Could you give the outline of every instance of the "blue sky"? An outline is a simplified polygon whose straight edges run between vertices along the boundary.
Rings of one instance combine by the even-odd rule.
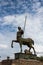
[[[17,27],[20,26],[22,27],[22,30],[24,28],[25,16],[27,16],[26,24],[24,36],[25,38],[29,38],[29,37],[33,39],[35,43],[34,47],[35,47],[36,52],[43,52],[43,0],[0,0],[0,53],[1,59],[5,59],[8,55],[9,56],[12,58],[14,57],[14,54],[12,53],[19,52],[20,52],[20,49],[19,44],[14,44],[14,48],[12,50],[11,45],[11,41],[14,39],[16,39]],[[27,46],[23,46],[23,50],[25,49],[29,49],[28,48]],[[39,55],[43,55],[43,54],[39,54]]]

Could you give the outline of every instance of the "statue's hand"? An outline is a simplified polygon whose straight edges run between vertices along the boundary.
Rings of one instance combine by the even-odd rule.
[[[13,44],[11,44],[12,49],[13,48]]]

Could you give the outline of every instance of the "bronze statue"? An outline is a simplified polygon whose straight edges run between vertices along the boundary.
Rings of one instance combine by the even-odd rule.
[[[34,41],[30,38],[22,38],[22,36],[24,33],[24,31],[20,28],[22,27],[18,27],[17,38],[17,40],[12,40],[11,48],[12,47],[13,49],[13,42],[18,42],[20,45],[21,51],[22,53],[22,45],[27,45],[29,48],[29,53],[32,47],[34,51],[34,54],[36,54],[35,50],[33,46],[34,45]]]

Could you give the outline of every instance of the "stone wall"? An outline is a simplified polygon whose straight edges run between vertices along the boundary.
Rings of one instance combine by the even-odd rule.
[[[12,61],[12,65],[43,65],[43,62],[41,62],[37,60],[28,60],[24,59],[20,59],[18,60],[14,60]]]
[[[2,65],[1,61],[0,64],[1,65]]]
[[[2,65],[12,65],[12,60],[3,60],[2,63]]]

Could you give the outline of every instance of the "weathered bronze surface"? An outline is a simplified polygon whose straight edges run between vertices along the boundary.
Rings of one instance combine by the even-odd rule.
[[[22,27],[18,27],[17,38],[17,40],[12,40],[11,48],[12,46],[13,48],[13,42],[17,42],[16,43],[18,42],[20,45],[21,53],[22,51],[22,45],[27,45],[29,48],[29,53],[32,47],[33,51],[34,49],[34,54],[36,54],[35,50],[33,46],[34,45],[34,41],[30,38],[22,38],[22,36],[24,33],[24,31],[20,28]]]

